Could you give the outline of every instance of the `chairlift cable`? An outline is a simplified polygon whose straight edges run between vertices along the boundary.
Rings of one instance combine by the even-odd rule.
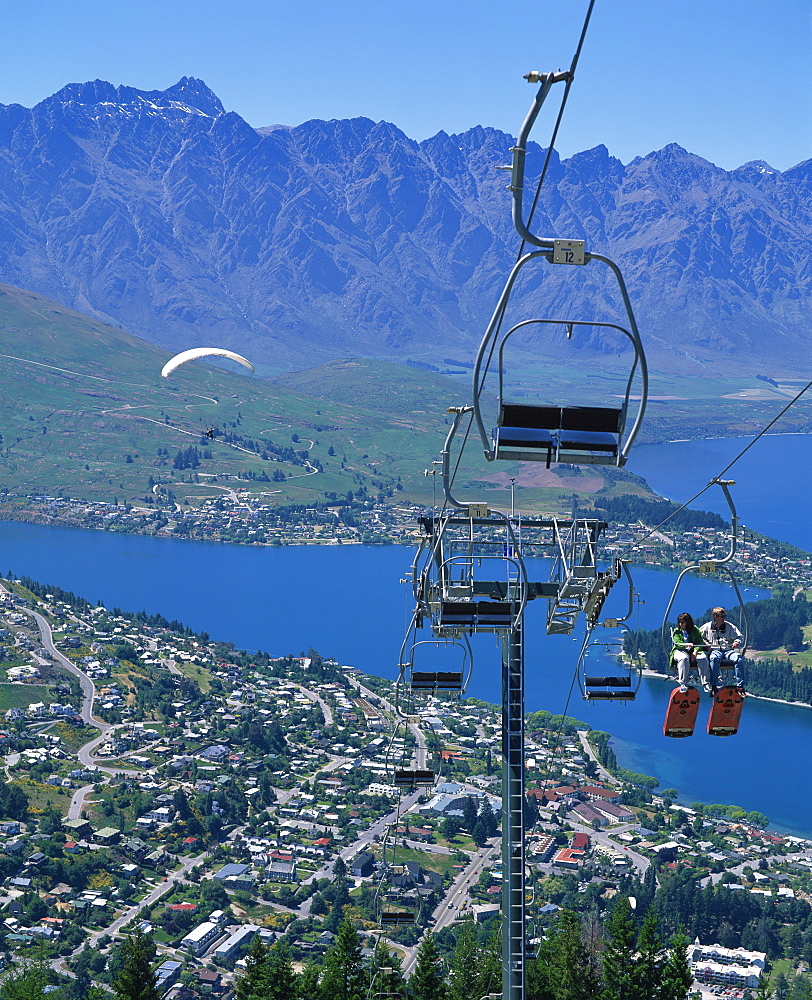
[[[573,57],[561,102],[548,147],[532,205],[528,216],[527,227],[529,228],[536,210],[544,180],[548,171],[560,127],[577,66],[585,39],[594,6],[595,0],[590,1],[575,53]],[[517,260],[524,251],[525,241],[522,240]]]
[[[568,715],[568,709],[572,695],[578,676],[580,661],[577,659],[573,672],[572,679],[563,711],[560,717],[560,723],[557,731],[553,733],[555,754],[554,758],[549,759],[545,770],[541,780],[545,782],[549,779],[553,764],[559,764],[561,751],[559,736],[560,737],[563,731],[563,727]],[[586,631],[591,632],[591,628]]]
[[[657,525],[652,527],[649,531],[629,545],[623,550],[623,554],[630,552],[666,524],[674,517],[697,499],[727,473],[762,436],[783,417],[786,412],[812,387],[812,379],[790,400],[780,412],[756,434],[753,438],[724,468],[692,497],[679,506]]]

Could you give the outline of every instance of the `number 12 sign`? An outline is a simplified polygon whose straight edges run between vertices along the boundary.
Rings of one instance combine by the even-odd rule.
[[[585,264],[585,241],[581,240],[575,240],[553,239],[553,263],[560,264],[581,265]]]

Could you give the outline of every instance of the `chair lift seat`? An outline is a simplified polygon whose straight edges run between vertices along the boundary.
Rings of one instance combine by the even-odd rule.
[[[559,449],[564,450],[600,451],[617,454],[619,447],[619,439],[623,417],[622,408],[598,407],[563,407],[561,411],[561,429],[559,435]]]
[[[538,406],[519,404],[502,404],[496,436],[497,440],[497,447],[527,447],[543,449],[549,452],[554,448],[555,443],[554,432],[560,427],[560,407]]]
[[[467,601],[442,601],[440,621],[440,626],[459,626],[472,629],[481,628],[508,628],[512,626],[515,615],[513,602]]]
[[[635,700],[636,692],[632,689],[632,681],[629,675],[607,677],[599,676],[584,676],[584,695],[586,700],[613,700],[626,701]],[[596,690],[596,688],[611,688],[614,690]]]
[[[398,787],[424,787],[433,785],[435,777],[434,772],[427,770],[396,770],[394,774],[394,779],[393,784]]]
[[[497,444],[506,447],[530,447],[547,448],[553,445],[555,439],[551,430],[500,425],[497,429]]]
[[[495,437],[497,457],[512,457],[510,449],[521,450],[523,459],[532,459],[535,452],[549,464],[552,460],[559,460],[589,463],[588,453],[597,453],[615,457],[619,454],[621,432],[625,416],[623,407],[589,407],[585,406],[559,407],[504,403],[501,407]]]
[[[417,690],[462,690],[462,671],[434,672],[413,671],[410,680],[411,688]]]

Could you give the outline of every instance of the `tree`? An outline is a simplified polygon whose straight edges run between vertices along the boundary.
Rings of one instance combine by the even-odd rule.
[[[467,920],[461,926],[457,934],[456,943],[451,959],[448,980],[448,991],[450,1000],[468,1000],[475,995],[478,976],[478,948],[473,923]]]
[[[671,939],[668,956],[662,968],[662,979],[659,996],[661,1000],[683,1000],[687,996],[693,980],[687,953],[688,939],[684,934],[679,933]]]
[[[119,1000],[160,1000],[160,994],[157,987],[157,979],[151,965],[155,955],[155,946],[151,938],[143,933],[139,926],[127,936],[119,950],[120,969],[112,982],[114,993]]]
[[[635,972],[634,976],[637,996],[641,998],[652,998],[657,996],[663,980],[664,959],[661,957],[662,943],[657,932],[657,920],[654,913],[650,912],[645,918],[641,927],[637,945],[637,954],[634,960]]]
[[[433,934],[427,930],[419,947],[415,969],[409,981],[409,994],[410,1000],[447,1000],[448,995],[444,982],[438,953]]]
[[[635,964],[636,936],[635,926],[628,897],[618,896],[612,913],[606,925],[606,929],[608,937],[602,957],[602,972],[604,985],[601,995],[602,1000],[639,1000],[636,988]]]
[[[373,960],[373,967],[370,990],[373,994],[392,994],[403,996],[405,991],[405,987],[400,959],[396,952],[390,952],[389,948],[385,942],[379,939],[376,944]]]
[[[287,945],[284,941],[279,941],[271,948],[268,958],[268,972],[267,983],[263,985],[262,991],[253,1000],[296,1000],[296,979]]]
[[[487,843],[488,835],[488,830],[486,825],[482,818],[478,818],[471,831],[472,838],[474,841],[477,847],[481,848]]]
[[[367,984],[361,961],[361,945],[356,931],[349,919],[344,919],[340,925],[334,944],[327,952],[322,968],[320,991],[324,1000],[359,1000],[366,995]]]
[[[320,971],[319,967],[312,963],[308,963],[297,977],[297,997],[301,1000],[312,1000],[319,996],[319,981]]]
[[[62,823],[63,817],[53,806],[49,806],[43,813],[39,820],[39,829],[42,834],[53,834],[62,832]]]
[[[244,975],[238,978],[235,983],[235,990],[236,1000],[246,1000],[261,995],[261,991],[265,989],[268,982],[269,960],[268,949],[257,934],[252,940],[246,960],[246,969]]]
[[[474,826],[476,822],[478,813],[477,804],[473,796],[470,795],[465,798],[463,805],[463,821],[467,830],[472,834]]]
[[[61,991],[45,993],[48,985],[48,970],[46,965],[40,961],[32,964],[23,964],[21,968],[16,968],[5,977],[0,987],[0,1000],[47,1000],[53,999],[60,1000]]]
[[[337,932],[344,918],[344,908],[349,902],[349,885],[346,864],[340,856],[336,859],[333,868],[332,903],[332,910],[326,923],[327,929],[334,933]]]
[[[489,838],[496,835],[498,827],[498,823],[489,799],[485,796],[479,811],[479,818],[485,826]]]
[[[441,823],[440,831],[443,838],[448,841],[452,841],[456,837],[460,830],[460,825],[459,821],[456,817],[446,816]]]
[[[533,996],[540,999],[549,997],[558,1000],[590,1000],[600,992],[596,963],[590,950],[585,943],[583,929],[577,917],[571,911],[565,910],[560,913],[555,933],[541,945],[537,960],[532,963]]]

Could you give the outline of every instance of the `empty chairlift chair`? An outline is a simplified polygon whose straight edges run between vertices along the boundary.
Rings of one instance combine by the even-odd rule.
[[[502,336],[498,353],[499,381],[497,422],[491,439],[486,433],[480,391],[475,398],[474,414],[488,458],[531,462],[608,465],[623,466],[640,424],[647,394],[647,378],[645,360],[639,340],[628,330],[616,324],[536,319],[519,323]],[[521,403],[509,400],[504,382],[504,349],[511,335],[531,324],[566,326],[569,340],[573,329],[584,327],[608,328],[629,339],[635,350],[621,403],[610,405],[560,405]],[[630,404],[638,402],[637,412],[631,430],[625,433]],[[478,356],[479,363],[489,351],[487,341],[493,338],[487,333]],[[639,399],[631,397],[638,373],[642,373]],[[476,369],[475,385],[484,386],[484,368]]]
[[[622,701],[635,700],[636,692],[632,687],[632,679],[630,675],[616,676],[597,676],[585,675],[584,680],[584,700],[617,700]]]
[[[415,915],[412,911],[406,910],[384,910],[380,916],[380,922],[381,926],[399,926],[414,923],[415,919]]]
[[[513,223],[522,242],[535,249],[521,255],[512,269],[485,332],[476,357],[472,378],[472,400],[475,424],[488,460],[563,462],[574,464],[624,465],[641,424],[647,403],[648,379],[645,354],[623,277],[617,265],[608,257],[588,251],[583,240],[536,235],[529,230],[523,216],[523,193],[525,185],[525,164],[529,135],[549,89],[542,85],[523,124],[512,150],[511,184]],[[548,399],[532,404],[508,399],[505,387],[505,347],[517,332],[551,325],[564,328],[568,342],[585,327],[601,337],[611,333],[628,342],[633,352],[625,388],[619,403],[610,395],[601,406],[557,404]],[[622,324],[564,316],[553,318],[543,315],[515,322],[507,314],[516,282],[538,266],[569,269],[569,275],[596,263],[607,268],[615,279]],[[494,359],[498,377],[498,406],[495,430],[490,435],[483,412],[490,369]],[[637,403],[635,418],[627,431],[627,420],[631,403]],[[526,295],[521,307],[526,313],[533,310]],[[528,296],[539,294],[532,287]],[[569,361],[578,362],[573,353]]]
[[[412,690],[424,692],[445,691],[461,692],[463,685],[463,671],[441,671],[437,672],[421,671],[412,671],[409,679]]]
[[[397,788],[407,788],[430,787],[434,785],[435,775],[433,771],[427,770],[397,770],[394,772],[393,783]]]

